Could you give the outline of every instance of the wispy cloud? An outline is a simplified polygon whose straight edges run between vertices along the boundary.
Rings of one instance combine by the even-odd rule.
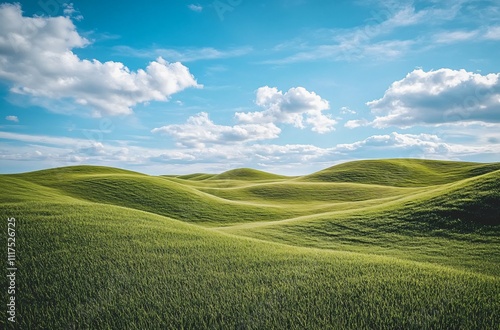
[[[347,61],[355,61],[368,58],[378,60],[389,60],[403,56],[411,51],[416,51],[422,48],[436,47],[441,44],[461,42],[472,40],[481,41],[488,39],[493,40],[500,40],[500,30],[495,26],[484,28],[456,30],[449,31],[444,27],[447,23],[465,15],[463,12],[466,1],[458,1],[447,3],[441,7],[433,6],[417,10],[411,2],[387,2],[377,11],[372,12],[372,16],[366,23],[350,29],[323,29],[311,32],[304,36],[278,44],[274,49],[275,54],[285,54],[284,56],[262,62],[266,64],[285,64],[308,61],[320,60]],[[434,31],[438,26],[443,26],[442,31],[436,35]],[[405,38],[401,38],[400,31],[406,29]],[[489,22],[473,22],[479,26]],[[411,28],[416,26],[420,29]]]
[[[247,46],[222,50],[211,47],[175,49],[160,48],[137,49],[127,46],[115,46],[114,51],[118,54],[132,57],[149,58],[155,58],[160,56],[169,60],[169,61],[192,62],[202,60],[210,60],[237,57],[243,56],[252,52],[253,48]]]
[[[439,33],[434,36],[434,41],[437,43],[453,43],[465,41],[473,39],[478,37],[479,30],[478,32],[477,30],[471,31],[466,31],[462,30],[460,31],[447,31]]]
[[[197,4],[191,4],[189,6],[188,4],[188,8],[192,11],[197,12],[202,12],[203,8],[201,5]]]
[[[488,40],[500,40],[500,26],[491,26],[493,27],[489,27],[484,35],[484,38]]]
[[[18,123],[19,121],[18,117],[13,115],[10,115],[5,117],[6,120]]]

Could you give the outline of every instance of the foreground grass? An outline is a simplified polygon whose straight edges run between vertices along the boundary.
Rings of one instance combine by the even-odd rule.
[[[499,308],[500,283],[497,277],[474,274],[437,266],[400,261],[396,259],[302,248],[237,238],[151,214],[119,207],[85,203],[55,203],[26,202],[2,205],[0,217],[16,215],[18,232],[18,329],[233,329],[364,329],[368,328],[415,329],[429,328],[440,329],[495,329],[500,323],[498,312]],[[5,245],[4,235],[0,244]]]

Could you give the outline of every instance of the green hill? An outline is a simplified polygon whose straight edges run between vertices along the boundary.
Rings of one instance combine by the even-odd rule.
[[[392,197],[409,194],[418,190],[414,188],[405,188],[386,186],[368,185],[352,183],[334,183],[302,182],[291,180],[286,181],[272,182],[250,184],[236,187],[199,187],[198,189],[223,198],[233,200],[249,200],[263,202],[299,203],[303,204],[309,202],[333,203],[362,201],[366,200]]]
[[[237,169],[230,170],[220,174],[214,176],[209,179],[214,180],[247,180],[251,181],[262,180],[269,180],[284,179],[288,177],[283,176],[252,169],[246,168],[241,168]]]
[[[79,166],[0,176],[0,218],[16,218],[16,328],[23,329],[265,329],[498,329],[500,325],[500,214],[500,163],[485,164],[397,159],[345,163],[307,176],[291,178],[247,169],[234,170],[217,175],[202,174],[156,177],[108,167]],[[8,278],[4,275],[0,281],[4,290],[1,298],[7,301]],[[6,255],[7,234],[0,235],[0,245]],[[12,328],[5,318],[0,318],[0,329]],[[2,232],[7,233],[7,221],[3,221]]]
[[[260,220],[283,219],[293,214],[278,205],[256,205],[249,203],[226,200],[197,190],[189,186],[179,184],[168,179],[112,169],[92,168],[69,168],[62,171],[52,170],[9,176],[18,179],[23,178],[33,184],[58,192],[62,195],[82,200],[105,204],[117,205],[150,212],[189,222],[228,223]]]
[[[441,161],[410,159],[388,159],[386,160],[375,160],[357,161],[340,164],[318,172],[302,177],[301,180],[306,181],[335,182],[351,182],[406,187],[425,186],[443,184],[452,182],[483,174],[500,169],[500,163],[485,164],[447,161]]]
[[[194,173],[196,174],[192,174],[176,176],[177,178],[185,180],[195,180],[197,181],[209,179],[215,176],[214,174],[198,173]]]
[[[448,184],[418,190],[401,198],[363,207],[353,207],[345,210],[323,213],[312,216],[272,222],[238,225],[223,229],[234,234],[281,242],[294,245],[397,256],[404,259],[432,261],[461,268],[479,270],[499,276],[500,250],[492,250],[493,245],[500,248],[500,171],[495,171],[490,173]]]

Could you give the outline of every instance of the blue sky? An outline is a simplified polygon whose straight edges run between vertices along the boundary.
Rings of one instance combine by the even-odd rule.
[[[20,172],[59,166],[90,164],[120,167],[152,174],[215,173],[238,167],[250,167],[272,172],[292,175],[309,173],[342,162],[357,159],[413,157],[487,162],[500,161],[500,2],[475,0],[435,1],[405,1],[235,0],[122,2],[43,0],[0,4],[0,169],[2,173]]]

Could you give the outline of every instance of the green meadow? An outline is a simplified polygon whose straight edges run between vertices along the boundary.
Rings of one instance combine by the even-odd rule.
[[[205,174],[152,176],[119,169],[94,166],[76,166],[18,174],[0,175],[0,213],[3,222],[0,243],[7,261],[7,219],[14,217],[16,225],[16,323],[8,321],[7,307],[9,279],[2,275],[2,329],[500,329],[500,162],[491,164],[404,159],[346,162],[306,176],[286,177],[250,169],[238,169],[219,174]]]

